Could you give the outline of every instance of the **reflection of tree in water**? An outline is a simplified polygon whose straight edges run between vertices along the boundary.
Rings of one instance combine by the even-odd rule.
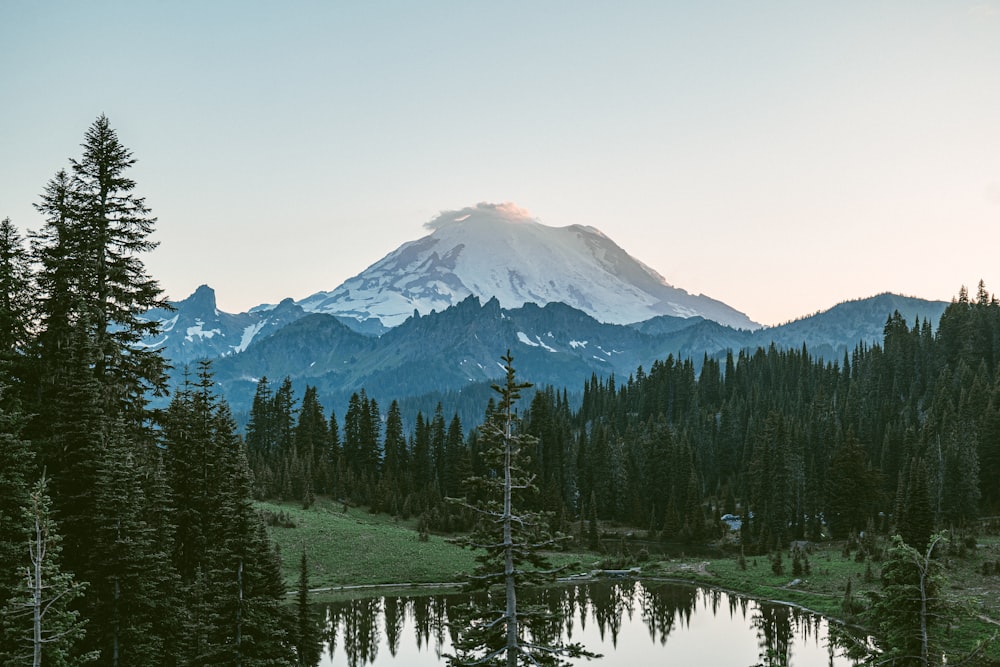
[[[439,656],[445,641],[447,614],[447,610],[450,600],[449,596],[421,596],[407,599],[403,598],[396,599],[398,611],[393,622],[399,625],[399,631],[393,630],[399,634],[402,629],[406,616],[413,618],[413,628],[417,646],[420,649],[433,647]]]
[[[626,615],[631,619],[633,610],[635,582],[625,582],[615,585],[597,584],[587,587],[584,596],[599,630],[602,641],[609,634],[613,645],[617,648],[617,641],[621,628],[622,618]]]
[[[441,657],[447,629],[448,607],[447,599],[443,596],[435,596],[431,598],[432,602],[431,608],[430,627],[431,632],[434,639],[434,645],[438,659]]]
[[[530,635],[534,643],[549,646],[555,646],[571,643],[576,607],[576,587],[550,587],[523,595],[534,605],[540,605],[547,613],[539,617],[531,626]]]
[[[379,615],[382,610],[382,598],[371,598],[348,601],[330,609],[337,609],[330,614],[335,616],[334,625],[342,628],[343,647],[349,667],[359,667],[375,661],[378,652],[380,639],[378,623]]]
[[[783,667],[790,664],[791,656],[791,620],[789,607],[781,606],[764,605],[757,608],[752,615],[751,626],[756,629],[760,652],[761,664],[765,667]]]
[[[823,622],[822,618],[805,612],[799,609],[782,605],[760,604],[753,613],[751,625],[757,632],[762,667],[782,667],[792,664],[792,642],[796,639],[802,642],[819,641]],[[829,647],[831,662],[835,654],[835,647],[831,636]]]
[[[792,665],[792,641],[819,641],[824,623],[822,619],[797,609],[779,605],[760,604],[719,591],[669,583],[627,581],[623,582],[600,582],[576,586],[559,586],[524,592],[528,602],[541,604],[552,613],[553,621],[536,630],[540,641],[572,640],[575,632],[583,633],[588,624],[595,623],[603,640],[609,640],[616,648],[624,618],[631,622],[636,615],[646,627],[652,642],[664,646],[674,629],[690,627],[693,615],[704,605],[703,613],[725,614],[748,623],[757,632],[761,667]],[[350,667],[363,667],[376,660],[383,628],[388,653],[396,658],[404,633],[411,631],[420,650],[433,650],[439,658],[460,630],[448,625],[449,612],[474,597],[481,602],[489,601],[485,595],[454,594],[445,596],[391,597],[347,601],[330,604],[320,618],[325,618],[324,636],[331,656],[339,642]],[[830,649],[831,662],[838,644],[831,634]]]
[[[750,600],[747,598],[738,597],[730,595],[727,595],[729,603],[730,618],[734,618],[738,615],[742,618],[746,618],[749,612]]]
[[[414,598],[410,601],[414,622],[414,627],[417,646],[421,648],[426,645],[429,646],[431,622],[431,601],[429,597]]]
[[[321,640],[326,648],[326,651],[332,661],[335,650],[338,633],[338,617],[336,611],[332,608],[327,606],[319,613],[314,616],[323,620],[320,634]]]
[[[658,636],[660,645],[665,645],[668,637],[678,619],[683,627],[689,627],[692,615],[696,606],[699,590],[692,587],[681,587],[674,585],[660,585],[652,587],[640,586],[639,601],[643,621],[649,631],[650,638],[655,644]]]
[[[390,596],[385,598],[383,603],[384,617],[384,625],[387,647],[391,655],[395,657],[397,654],[400,637],[404,627],[407,600],[397,597]]]

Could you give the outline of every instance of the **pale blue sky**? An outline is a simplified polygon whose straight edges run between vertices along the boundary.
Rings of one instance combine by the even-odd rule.
[[[550,225],[594,225],[678,287],[722,300],[768,325],[886,290],[944,300],[981,279],[1000,293],[1000,0],[936,2],[437,2],[68,1],[0,0],[0,217],[9,216],[23,230],[41,226],[32,206],[48,179],[75,156],[88,124],[104,112],[139,162],[132,174],[159,220],[155,237],[162,244],[146,262],[171,298],[183,298],[204,282],[216,288],[220,307],[233,313],[261,303],[332,289],[401,244],[427,233],[421,225],[438,213],[484,202],[513,201]]]

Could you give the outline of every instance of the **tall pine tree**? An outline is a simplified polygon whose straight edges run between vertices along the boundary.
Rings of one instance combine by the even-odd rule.
[[[544,608],[518,602],[518,591],[553,579],[557,570],[550,565],[540,550],[558,542],[545,533],[546,522],[539,516],[520,509],[524,493],[533,490],[532,478],[525,473],[527,454],[536,443],[534,438],[520,432],[515,407],[522,391],[532,385],[517,381],[510,351],[502,358],[506,375],[504,384],[493,387],[500,397],[499,405],[481,431],[491,471],[487,477],[470,480],[484,487],[487,501],[470,507],[482,517],[469,538],[458,541],[463,545],[479,550],[476,569],[469,579],[468,589],[487,592],[485,603],[474,600],[457,614],[452,626],[457,633],[454,655],[448,657],[452,666],[487,665],[514,667],[521,665],[565,665],[570,657],[594,657],[578,644],[565,642],[550,636],[551,614]]]

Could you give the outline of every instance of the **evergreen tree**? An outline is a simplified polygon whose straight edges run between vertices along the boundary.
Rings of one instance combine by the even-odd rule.
[[[307,386],[304,393],[295,428],[295,449],[302,462],[306,479],[302,482],[309,492],[327,493],[328,482],[323,469],[324,461],[329,439],[329,427],[317,394],[316,386]]]
[[[160,578],[169,575],[170,562],[154,541],[153,530],[143,517],[147,507],[140,466],[133,452],[133,445],[119,432],[112,432],[108,438],[97,473],[96,495],[99,512],[95,518],[97,577],[90,583],[94,593],[88,598],[87,613],[91,629],[85,643],[99,650],[102,662],[113,667],[136,664],[160,665],[167,649],[159,619],[170,613],[171,607],[163,596],[165,587],[160,585]]]
[[[185,609],[180,625],[185,629],[176,647],[179,664],[283,665],[292,663],[291,642],[285,629],[286,619],[281,605],[284,589],[275,555],[252,502],[251,476],[244,449],[228,407],[213,391],[214,383],[209,362],[201,363],[196,384],[186,383],[175,395],[165,415],[163,433],[168,478],[171,482],[176,535],[173,558],[181,579]]]
[[[393,399],[387,414],[383,447],[383,470],[386,477],[396,480],[400,478],[405,468],[407,455],[406,446],[406,440],[404,432],[402,419],[398,402]]]
[[[362,389],[362,409],[360,427],[360,471],[370,482],[374,482],[381,470],[381,415],[379,407],[374,398],[367,398]]]
[[[0,222],[0,373],[9,375],[12,381],[21,379],[24,372],[24,356],[27,352],[31,339],[31,324],[34,318],[34,290],[30,265],[30,259],[22,237],[8,217]]]
[[[518,590],[553,579],[556,572],[541,553],[541,549],[558,541],[544,534],[544,522],[536,515],[515,509],[515,502],[532,488],[532,480],[524,472],[526,453],[535,445],[534,438],[520,432],[515,407],[521,391],[532,385],[516,381],[512,357],[509,352],[502,358],[506,375],[504,385],[494,387],[500,398],[499,405],[481,430],[492,475],[471,481],[485,487],[488,500],[472,508],[483,517],[470,537],[459,541],[466,546],[482,550],[477,556],[478,565],[469,582],[469,589],[489,592],[495,589],[502,591],[503,609],[492,608],[492,603],[501,596],[488,595],[486,604],[472,602],[456,620],[455,654],[448,657],[450,665],[493,665],[511,667],[519,665],[565,665],[570,657],[595,657],[578,644],[562,643],[547,630],[551,627],[551,614],[541,608],[518,603]]]
[[[876,630],[875,639],[879,649],[878,662],[896,665],[926,667],[937,662],[932,656],[942,655],[937,648],[940,636],[936,629],[947,627],[950,619],[954,614],[943,597],[946,586],[941,565],[934,557],[935,548],[946,539],[942,534],[936,534],[919,550],[905,543],[899,536],[895,537],[881,575],[882,590],[875,594],[867,616],[872,627]]]
[[[906,544],[918,550],[923,550],[931,537],[934,527],[934,519],[929,490],[926,464],[922,458],[911,459],[905,478],[901,477],[900,488],[896,501],[896,530]]]
[[[73,184],[83,228],[90,236],[89,256],[94,272],[91,297],[93,301],[92,327],[98,355],[95,372],[101,382],[105,404],[110,415],[129,414],[141,424],[148,417],[140,410],[145,407],[147,392],[164,390],[166,364],[159,350],[140,345],[142,339],[159,333],[159,322],[143,317],[149,309],[169,307],[157,282],[147,275],[141,257],[158,245],[149,239],[155,221],[143,199],[132,194],[136,183],[125,174],[136,162],[129,150],[122,145],[106,116],[101,115],[86,132],[81,160],[72,160]]]
[[[164,449],[166,475],[171,492],[170,501],[174,526],[172,546],[172,559],[183,584],[190,585],[195,579],[204,560],[204,555],[211,537],[209,533],[214,491],[218,489],[219,462],[215,400],[211,392],[211,375],[208,361],[200,365],[199,381],[194,385],[188,377],[182,386],[176,390],[162,420],[161,436]]]
[[[381,459],[381,415],[376,401],[368,397],[363,388],[359,393],[355,393],[351,396],[344,420],[343,445],[344,463],[352,480],[353,488],[349,491],[360,504],[369,502],[371,492],[380,471]]]
[[[158,448],[140,464],[145,477],[143,484],[146,506],[142,509],[141,520],[145,522],[153,547],[148,560],[150,571],[146,573],[145,589],[157,606],[152,621],[152,632],[166,649],[160,664],[169,667],[179,664],[172,649],[181,643],[186,615],[185,600],[180,576],[174,564],[173,557],[176,531],[173,496],[168,478],[164,453]]]
[[[204,568],[208,605],[208,654],[201,661],[210,664],[214,661],[246,667],[290,664],[294,662],[292,643],[286,630],[287,623],[282,602],[285,594],[278,558],[271,545],[262,521],[252,504],[251,476],[245,452],[228,409],[224,403],[215,403],[216,435],[215,445],[218,453],[218,489],[214,492],[208,525],[212,538],[206,549]]]
[[[442,404],[438,401],[430,426],[431,457],[433,465],[433,476],[437,486],[438,495],[445,496],[444,481],[448,476],[446,469],[447,460],[445,455],[446,441],[446,428]]]
[[[53,503],[66,545],[64,566],[81,581],[95,582],[101,575],[102,566],[96,555],[99,551],[94,522],[98,515],[97,479],[109,425],[101,407],[98,383],[92,371],[93,356],[92,347],[86,338],[71,338],[63,354],[64,360],[59,389],[46,403],[45,413],[49,419],[44,425],[47,435],[40,438],[43,467],[52,473]],[[40,415],[36,415],[34,422],[37,426]],[[88,589],[87,596],[93,594],[93,589]]]
[[[260,498],[273,497],[278,494],[280,487],[280,475],[277,451],[277,427],[274,412],[274,396],[267,377],[263,376],[258,382],[252,403],[246,428],[246,444],[251,468],[254,473],[255,485],[255,495]]]
[[[413,483],[418,492],[425,493],[428,489],[432,480],[433,467],[431,449],[430,429],[421,412],[418,411],[412,441],[412,452],[411,459]]]
[[[329,430],[329,436],[323,456],[324,477],[327,484],[324,492],[336,498],[342,487],[343,460],[339,427],[335,412],[331,411],[328,422]]]
[[[267,377],[263,375],[257,383],[256,390],[252,403],[246,430],[246,443],[249,451],[253,454],[261,453],[269,457],[276,450],[277,436],[277,428],[273,412],[274,396]]]
[[[461,483],[471,475],[471,464],[463,433],[462,423],[456,413],[449,424],[446,439],[445,454],[446,458],[445,475],[442,480],[443,492],[446,497],[458,494]]]
[[[126,174],[136,161],[119,140],[106,117],[102,115],[86,130],[81,159],[71,161],[71,175],[61,170],[46,188],[38,208],[47,217],[45,226],[34,236],[33,253],[40,266],[42,340],[45,352],[56,353],[59,341],[72,330],[88,337],[94,348],[93,371],[99,385],[102,408],[109,417],[123,417],[134,427],[142,427],[148,422],[147,403],[149,394],[164,391],[166,363],[160,350],[141,345],[142,339],[159,333],[160,322],[142,317],[149,309],[169,307],[157,282],[147,275],[141,256],[157,246],[150,238],[155,221],[142,198],[134,195],[135,182]]]
[[[0,564],[5,564],[0,569],[0,609],[4,606],[22,585],[22,574],[12,565],[23,560],[24,548],[29,538],[28,527],[23,519],[25,508],[29,506],[29,481],[32,477],[33,452],[28,442],[20,437],[22,420],[19,414],[0,407]],[[0,406],[9,402],[6,398],[7,389],[0,384]],[[5,645],[0,637],[0,654],[7,654],[12,648]]]
[[[271,413],[273,422],[276,452],[279,457],[290,457],[295,443],[295,433],[296,417],[298,410],[290,376],[286,376],[274,395]]]
[[[826,487],[826,516],[833,538],[844,538],[863,529],[877,506],[877,492],[881,485],[880,477],[868,468],[864,450],[850,432],[845,443],[835,450],[829,465],[829,474]]]
[[[54,504],[66,542],[66,568],[81,580],[91,582],[83,608],[92,613],[103,607],[101,585],[111,574],[100,556],[112,548],[107,533],[97,529],[100,518],[98,491],[100,468],[112,433],[126,442],[135,461],[146,459],[152,441],[150,397],[164,390],[166,363],[160,351],[143,345],[141,339],[157,334],[160,322],[144,317],[151,308],[169,308],[156,281],[147,275],[141,257],[156,246],[149,238],[155,221],[142,199],[132,194],[136,184],[126,174],[136,162],[103,115],[86,131],[80,159],[71,161],[71,172],[61,171],[47,184],[37,208],[45,217],[44,227],[32,237],[32,258],[37,266],[37,335],[31,348],[33,359],[25,406],[34,416],[26,433],[39,447],[42,463],[52,475]]]

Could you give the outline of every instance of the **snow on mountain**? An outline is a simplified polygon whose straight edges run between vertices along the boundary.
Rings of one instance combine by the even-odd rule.
[[[161,349],[174,365],[181,367],[198,359],[222,357],[244,351],[254,340],[272,333],[305,315],[304,311],[288,299],[272,308],[256,312],[237,314],[229,314],[217,310],[215,290],[206,285],[202,285],[186,299],[172,303],[173,310],[153,309],[144,316],[150,320],[159,321],[161,326],[159,335],[143,342],[143,346]]]
[[[444,213],[425,225],[432,233],[402,246],[330,292],[320,292],[296,303],[305,310],[364,319],[376,316],[386,326],[398,326],[416,311],[421,315],[443,310],[474,294],[485,301],[495,296],[503,308],[515,308],[527,303],[545,304],[559,301],[585,312],[601,322],[621,324],[633,323],[661,315],[685,317],[701,316],[735,328],[755,329],[760,327],[744,314],[706,295],[694,295],[668,284],[657,272],[636,260],[596,228],[578,225],[557,228],[544,225],[514,204],[484,204]]]

